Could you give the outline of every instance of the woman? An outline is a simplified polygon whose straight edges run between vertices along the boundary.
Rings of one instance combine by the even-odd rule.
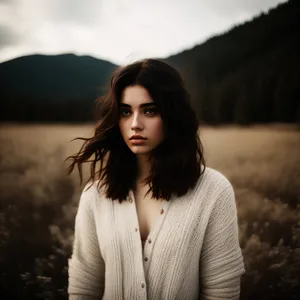
[[[232,186],[222,174],[205,166],[202,146],[198,136],[198,120],[190,104],[189,96],[179,73],[164,62],[152,59],[146,59],[118,69],[113,74],[109,93],[101,104],[102,114],[93,137],[86,139],[83,146],[77,155],[69,157],[73,160],[69,168],[69,174],[78,165],[81,179],[81,165],[86,162],[92,162],[89,181],[81,195],[75,222],[75,232],[72,257],[69,261],[69,299],[189,299],[238,299],[240,292],[240,277],[245,272],[243,259],[239,243],[236,203]]]

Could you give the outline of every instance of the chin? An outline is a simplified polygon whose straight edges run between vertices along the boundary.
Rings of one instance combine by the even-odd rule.
[[[130,147],[130,149],[134,154],[139,155],[146,155],[150,153],[151,151],[152,150],[147,148],[147,149],[140,147]]]
[[[131,149],[132,152],[137,155],[145,155],[150,154],[150,151],[136,150]]]

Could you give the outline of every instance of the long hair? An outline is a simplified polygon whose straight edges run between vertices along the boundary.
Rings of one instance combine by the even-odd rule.
[[[190,96],[185,87],[182,77],[174,68],[162,61],[154,59],[146,59],[121,67],[113,72],[110,84],[110,88],[107,95],[96,100],[99,107],[99,120],[94,131],[94,135],[89,138],[75,138],[85,141],[77,154],[67,157],[73,161],[68,168],[67,174],[71,174],[76,164],[79,170],[80,180],[82,184],[82,165],[90,162],[90,177],[88,181],[94,182],[98,179],[98,188],[105,187],[105,196],[113,200],[119,200],[120,203],[127,198],[129,190],[135,188],[137,173],[137,161],[136,156],[128,147],[123,139],[119,128],[120,104],[123,91],[127,86],[138,85],[144,87],[148,92],[156,106],[163,122],[164,138],[163,142],[151,153],[149,161],[150,165],[150,173],[144,182],[150,185],[147,193],[152,192],[152,198],[162,198],[169,201],[172,195],[181,196],[187,193],[189,189],[193,188],[205,169],[205,162],[203,152],[203,147],[198,134],[199,121],[190,103]]]

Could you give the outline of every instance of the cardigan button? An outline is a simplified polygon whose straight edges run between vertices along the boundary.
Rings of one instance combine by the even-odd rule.
[[[150,244],[152,242],[150,238],[148,241]]]
[[[143,259],[146,261],[148,261],[148,258],[146,257]]]
[[[143,284],[142,282],[141,287],[144,288],[145,286],[144,282]]]
[[[135,229],[136,233],[138,230],[136,227]]]
[[[164,212],[163,208],[162,210],[161,208],[160,214],[163,214]]]
[[[131,197],[128,198],[128,199],[131,204],[133,201]]]

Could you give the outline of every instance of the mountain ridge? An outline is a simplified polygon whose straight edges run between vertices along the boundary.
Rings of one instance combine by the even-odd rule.
[[[179,70],[183,76],[191,96],[191,101],[201,120],[210,124],[231,123],[247,124],[252,123],[285,122],[290,123],[300,122],[299,81],[299,39],[300,33],[297,24],[297,16],[300,12],[298,0],[290,0],[239,25],[234,26],[223,33],[214,36],[208,39],[203,43],[166,58],[159,58],[169,63]],[[22,56],[0,64],[0,89],[1,109],[0,120],[49,121],[84,121],[91,118],[95,99],[105,93],[107,89],[111,72],[118,66],[108,61],[102,60],[89,55],[77,55],[70,52],[56,55],[47,55],[39,54]],[[19,105],[19,99],[23,99],[23,114],[20,108],[18,114],[14,117],[14,107]],[[70,119],[68,111],[58,117],[56,109],[63,110],[72,110],[74,116]],[[44,108],[40,107],[42,102],[50,107],[47,115]],[[287,89],[290,89],[286,98]]]

